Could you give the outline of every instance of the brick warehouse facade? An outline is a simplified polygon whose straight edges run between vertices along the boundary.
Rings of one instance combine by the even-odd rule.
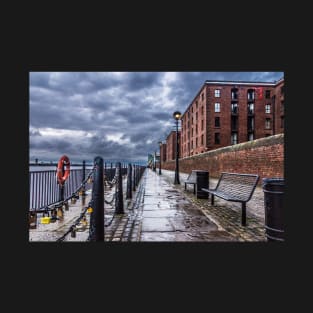
[[[282,133],[284,132],[284,84],[284,80],[282,79],[277,82],[277,83],[274,89],[272,100],[272,104],[274,109],[275,109],[274,116],[274,123],[273,127],[275,131],[275,134]]]
[[[166,160],[166,156],[167,152],[166,145],[167,147],[166,143],[162,143],[161,147],[160,148],[160,156],[161,162],[165,162]]]
[[[175,160],[176,156],[176,131],[171,131],[166,140],[166,160]],[[180,143],[180,131],[178,131],[178,139]],[[179,150],[179,157],[181,157],[181,153]],[[181,151],[181,146],[180,149]]]
[[[183,158],[223,147],[273,135],[284,132],[284,80],[282,79],[276,82],[246,82],[224,81],[206,81],[191,103],[183,114],[181,120],[181,134],[180,157]],[[171,154],[167,154],[167,160],[172,160]]]

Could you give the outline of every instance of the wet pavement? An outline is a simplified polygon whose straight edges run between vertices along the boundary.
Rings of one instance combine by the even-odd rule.
[[[225,201],[216,197],[215,205],[211,206],[208,199],[197,199],[193,192],[193,186],[187,184],[187,190],[184,190],[184,182],[189,174],[180,173],[180,185],[174,185],[174,171],[162,170],[162,175],[158,175],[158,168],[156,172],[146,169],[135,191],[132,192],[132,199],[126,199],[126,177],[123,181],[124,205],[124,214],[115,214],[114,202],[110,204],[104,203],[105,241],[150,242],[219,242],[266,241],[264,223],[264,197],[262,187],[257,187],[251,199],[247,204],[247,226],[241,226],[241,204]],[[83,204],[82,196],[75,204],[69,204],[69,210],[64,212],[64,219],[50,224],[40,224],[38,215],[37,228],[29,230],[29,241],[55,241],[65,233],[75,221],[89,202],[91,197],[90,189]],[[74,238],[69,233],[64,241],[87,241],[89,233],[89,214],[86,214],[87,223],[78,228]],[[108,203],[112,199],[115,188],[105,186],[105,198]],[[208,187],[212,188],[217,184],[217,179],[210,178]]]
[[[171,241],[175,242],[180,241],[186,242],[191,241],[233,241],[237,239],[232,235],[221,229],[201,211],[195,203],[194,203],[164,177],[159,175],[148,168],[143,179],[144,191],[143,199],[139,209],[141,213],[138,217],[140,220],[140,232],[139,241],[151,241],[155,242],[164,241]]]
[[[215,203],[213,207],[208,199],[197,199],[193,192],[193,186],[187,184],[187,190],[184,190],[184,181],[187,180],[188,174],[180,173],[180,185],[175,185],[175,188],[185,195],[186,197],[200,209],[203,214],[216,223],[220,229],[225,231],[232,235],[238,241],[266,241],[265,227],[264,193],[261,186],[257,186],[250,200],[246,203],[247,219],[247,226],[241,226],[241,204],[239,203],[227,201],[217,197],[215,197]],[[162,170],[162,177],[171,185],[174,181],[174,171]],[[209,188],[214,188],[219,180],[216,178],[209,177]]]

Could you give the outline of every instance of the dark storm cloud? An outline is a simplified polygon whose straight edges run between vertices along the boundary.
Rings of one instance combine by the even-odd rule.
[[[283,76],[283,72],[180,72],[176,73],[168,72],[123,72],[119,73],[109,72],[75,72],[71,73],[63,72],[58,73],[30,72],[30,113],[29,120],[30,132],[30,159],[58,160],[61,155],[66,154],[74,160],[92,160],[99,155],[104,158],[115,159],[146,160],[148,154],[159,150],[158,141],[166,139],[171,130],[175,130],[172,114],[176,110],[184,112],[206,80],[273,81],[278,80]]]
[[[127,74],[124,82],[125,90],[130,91],[135,91],[140,89],[144,89],[148,88],[152,86],[160,86],[161,84],[161,79],[163,75],[163,73],[159,72],[139,72],[137,73],[129,73]]]

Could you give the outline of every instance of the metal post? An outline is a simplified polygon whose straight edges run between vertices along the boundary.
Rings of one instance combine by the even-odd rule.
[[[86,181],[85,180],[85,173],[86,169],[85,160],[83,160],[82,171],[82,182]],[[83,185],[82,188],[82,196],[86,196],[85,189],[85,185]]]
[[[115,212],[117,214],[124,214],[123,203],[123,191],[122,182],[121,163],[119,162],[116,163],[117,177],[117,191],[116,195]]]
[[[83,184],[81,190],[82,202],[83,207],[85,204],[86,199],[85,184]],[[85,180],[85,168],[86,170],[85,160],[83,160],[82,169],[82,182],[86,181]]]
[[[178,160],[179,154],[179,150],[178,133],[178,121],[176,118],[176,162],[175,173],[175,177],[174,184],[180,184],[179,175],[179,164]]]
[[[154,156],[153,167],[153,171],[156,171],[156,152],[154,152]]]
[[[160,145],[160,151],[159,164],[159,175],[161,175],[161,143]]]
[[[132,197],[132,166],[129,162],[128,166],[127,179],[127,192],[126,199],[131,199]]]
[[[241,220],[242,226],[246,226],[246,203],[244,202],[242,202],[242,222]]]
[[[135,177],[136,173],[136,166],[134,163],[133,168],[133,178],[132,176],[133,182],[132,180],[133,184],[133,191],[137,190],[136,189]]]
[[[104,241],[104,195],[103,172],[103,159],[99,156],[94,159],[95,168],[94,177],[94,181],[92,191],[92,205],[93,211],[91,215],[90,220],[89,241]]]
[[[108,179],[107,172],[107,167],[106,169],[107,165],[106,167],[106,162],[104,162],[104,175],[106,179]]]

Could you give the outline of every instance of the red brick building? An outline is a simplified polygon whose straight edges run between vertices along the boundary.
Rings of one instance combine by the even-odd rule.
[[[161,162],[165,162],[166,160],[167,152],[166,145],[167,147],[166,143],[162,143],[161,147],[160,148],[160,156]]]
[[[168,161],[177,159],[176,158],[176,131],[171,131],[166,140],[166,160]],[[180,131],[178,131],[178,139],[180,143]],[[181,151],[179,154],[179,159],[181,156]]]
[[[284,132],[283,124],[284,116],[283,108],[284,104],[283,88],[284,84],[284,80],[282,79],[276,82],[247,82],[225,81],[211,81],[207,80],[182,116],[181,121],[181,152],[180,157],[186,157],[214,149],[264,137]]]
[[[284,81],[285,80],[281,79],[276,84],[274,88],[272,100],[272,104],[274,109],[273,115],[274,113],[274,118],[273,122],[274,122],[273,126],[275,134],[282,133],[284,132]]]

